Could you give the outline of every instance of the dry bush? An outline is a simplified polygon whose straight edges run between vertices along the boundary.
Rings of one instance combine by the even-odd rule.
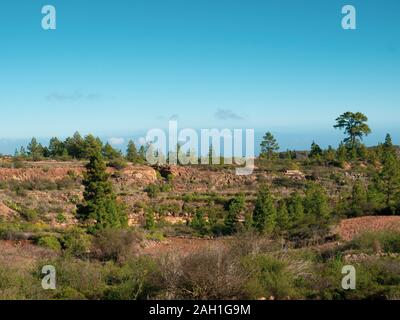
[[[216,245],[184,255],[178,253],[167,255],[161,258],[159,263],[161,276],[166,294],[164,298],[171,299],[254,299],[264,298],[285,299],[297,298],[301,295],[296,281],[309,277],[310,267],[309,263],[300,257],[292,256],[291,250],[285,247],[285,243],[271,240],[265,237],[245,233],[228,238]]]
[[[283,248],[281,243],[274,241],[267,237],[259,235],[250,231],[248,232],[239,233],[233,237],[228,237],[225,241],[225,245],[230,248],[232,254],[238,256],[256,255],[257,254],[274,252]]]
[[[93,241],[92,246],[92,250],[94,257],[103,261],[111,260],[119,262],[123,262],[131,256],[132,256],[135,250],[135,246],[137,246],[141,239],[139,234],[130,230],[116,230],[106,229],[97,233]]]
[[[243,299],[247,298],[244,289],[250,275],[246,271],[242,266],[240,258],[232,254],[231,250],[222,245],[207,248],[185,256],[169,255],[162,257],[160,263],[160,269],[165,288],[167,293],[165,298],[170,299]]]

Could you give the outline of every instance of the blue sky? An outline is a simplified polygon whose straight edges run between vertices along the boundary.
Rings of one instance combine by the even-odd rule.
[[[254,128],[259,132],[270,130],[280,139],[282,148],[305,149],[314,139],[323,145],[336,144],[341,135],[332,128],[334,120],[340,113],[350,110],[365,112],[374,133],[366,140],[370,145],[382,140],[386,131],[391,132],[396,143],[400,143],[400,2],[396,0],[303,0],[115,0],[111,1],[73,0],[3,0],[0,5],[0,105],[1,111],[0,152],[7,152],[21,139],[36,137],[67,136],[78,130],[83,134],[92,133],[104,137],[132,137],[151,128],[166,127],[169,118],[178,119],[179,127],[208,128],[213,127]],[[48,3],[57,8],[57,31],[44,31],[41,27],[41,7]],[[357,30],[342,30],[341,25],[341,7],[351,3],[357,10]]]

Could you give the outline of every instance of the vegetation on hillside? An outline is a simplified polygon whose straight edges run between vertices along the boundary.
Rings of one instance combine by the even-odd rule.
[[[0,217],[0,239],[23,243],[32,251],[33,263],[17,268],[0,257],[0,299],[288,299],[395,299],[400,297],[400,237],[397,231],[366,232],[349,241],[343,241],[333,229],[342,219],[373,215],[400,215],[400,160],[390,135],[376,147],[365,147],[362,139],[371,132],[367,117],[361,113],[346,112],[336,119],[334,127],[344,131],[345,136],[336,149],[330,145],[325,149],[313,140],[309,151],[279,150],[279,143],[270,131],[265,134],[261,143],[261,155],[256,160],[256,170],[253,177],[238,178],[232,175],[233,166],[213,163],[214,151],[210,145],[209,164],[198,167],[177,163],[178,173],[171,167],[151,169],[156,173],[146,185],[128,184],[122,169],[128,165],[145,164],[146,146],[138,147],[130,140],[125,154],[90,134],[83,139],[78,133],[64,140],[52,138],[47,146],[42,146],[34,137],[27,147],[18,151],[8,164],[10,168],[29,169],[43,159],[68,160],[75,159],[86,165],[83,174],[70,171],[63,179],[48,179],[40,176],[32,179],[0,179],[0,201],[9,218]],[[176,237],[212,241],[213,245],[186,250],[147,252],[145,247],[150,243],[162,246],[165,239]],[[46,264],[55,265],[59,276],[56,291],[39,290],[37,284],[41,277],[40,268]],[[342,268],[347,263],[357,268],[357,291],[347,291],[341,288]],[[128,224],[129,219],[136,221],[134,226]],[[224,181],[211,180],[216,177]]]

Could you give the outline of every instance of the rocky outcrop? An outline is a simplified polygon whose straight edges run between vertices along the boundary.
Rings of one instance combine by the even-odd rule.
[[[222,188],[237,187],[241,185],[250,185],[256,182],[257,178],[256,173],[248,176],[240,176],[235,174],[234,168],[230,168],[214,170],[201,165],[185,166],[175,166],[169,165],[156,168],[164,178],[171,176],[173,180],[174,190],[179,191],[214,191]]]
[[[40,179],[46,179],[54,181],[60,180],[71,174],[79,175],[83,172],[83,168],[78,168],[56,167],[50,168],[0,168],[0,181],[7,181],[11,180],[22,181],[26,181]]]
[[[289,177],[295,180],[301,180],[305,179],[305,174],[302,172],[298,170],[286,170],[284,173],[285,176],[288,177]]]
[[[149,184],[155,183],[157,179],[157,172],[152,167],[146,166],[129,166],[119,171],[115,178],[119,183],[134,184],[141,185],[145,186]],[[113,168],[110,173],[114,173],[117,171]]]
[[[36,163],[34,167],[24,168],[0,167],[0,181],[20,181],[45,180],[56,181],[61,180],[69,176],[82,176],[85,169],[83,164],[78,165],[69,165],[69,163],[64,163],[60,162],[58,166],[54,164],[38,164]],[[148,166],[129,166],[119,171],[112,168],[107,168],[107,170],[110,174],[114,174],[120,180],[130,184],[147,185],[153,183],[157,180],[157,172],[152,168]]]

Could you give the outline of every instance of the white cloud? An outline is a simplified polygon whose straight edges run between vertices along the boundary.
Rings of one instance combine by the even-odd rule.
[[[82,100],[90,101],[94,100],[98,100],[102,98],[102,95],[95,93],[84,93],[78,90],[77,91],[70,93],[66,93],[54,92],[48,95],[46,98],[48,101],[65,102],[74,102]]]
[[[112,145],[120,145],[124,144],[125,140],[124,138],[113,137],[109,139],[108,142]]]
[[[144,137],[140,137],[138,140],[139,144],[144,145],[147,143],[146,139]]]
[[[239,120],[244,118],[231,110],[227,109],[218,109],[216,113],[215,112],[215,117],[220,120]]]

